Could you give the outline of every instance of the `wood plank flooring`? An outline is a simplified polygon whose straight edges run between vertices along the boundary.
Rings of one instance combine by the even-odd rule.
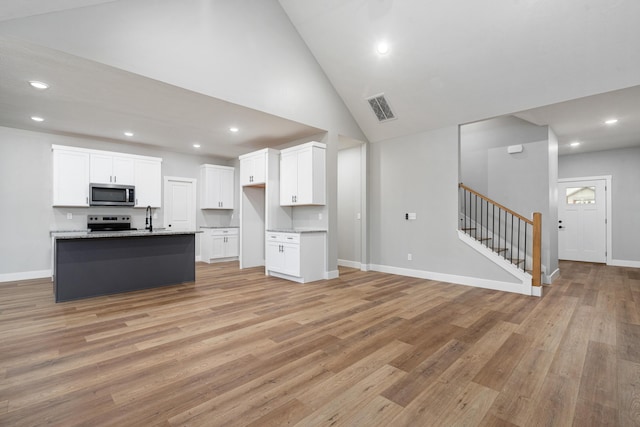
[[[302,285],[264,276],[262,268],[238,270],[237,263],[198,264],[196,283],[58,304],[53,303],[52,285],[47,279],[0,283],[0,426],[286,426],[640,426],[640,275],[637,269],[561,261],[561,275],[541,299],[432,281],[343,268],[338,279]]]

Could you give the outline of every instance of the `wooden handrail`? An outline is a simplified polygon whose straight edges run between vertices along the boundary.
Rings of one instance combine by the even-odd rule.
[[[527,218],[491,199],[466,186],[463,183],[459,183],[459,187],[479,197],[489,203],[496,206],[528,224],[532,225],[533,242],[532,243],[532,285],[537,287],[541,286],[541,277],[542,273],[541,268],[542,232],[542,214],[534,211],[532,220]]]
[[[542,214],[536,211],[533,215],[533,234],[532,257],[532,286],[541,286],[541,267],[542,231]]]
[[[533,221],[504,206],[489,198],[464,185],[463,183],[459,183],[459,188],[462,188],[475,195],[494,205],[516,217],[526,222],[531,225],[533,225]]]

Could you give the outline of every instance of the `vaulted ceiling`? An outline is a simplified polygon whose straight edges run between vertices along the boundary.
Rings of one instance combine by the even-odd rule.
[[[289,19],[368,141],[379,141],[432,129],[513,114],[537,124],[550,124],[558,134],[562,153],[569,142],[580,138],[586,151],[640,144],[640,51],[634,42],[640,39],[640,3],[635,0],[567,0],[560,2],[533,0],[499,0],[491,3],[466,0],[278,0],[239,0],[246,17],[256,20],[265,3]],[[146,39],[153,35],[144,19],[161,21],[169,33],[181,24],[176,8],[194,8],[203,28],[193,29],[192,36],[201,38],[204,31],[219,39],[221,22],[206,22],[214,12],[224,13],[226,1],[194,0],[177,3],[166,0],[4,0],[0,6],[0,64],[5,75],[17,78],[26,70],[39,66],[53,70],[66,90],[51,91],[46,99],[34,97],[27,87],[14,88],[4,77],[0,83],[0,125],[107,139],[127,139],[114,130],[128,120],[147,136],[139,142],[163,145],[179,151],[191,151],[191,142],[209,138],[207,154],[230,157],[259,148],[313,135],[323,130],[321,124],[302,119],[273,100],[267,107],[214,96],[196,81],[163,82],[153,70],[163,66],[150,60],[131,72],[112,45],[123,42],[121,30],[126,28],[128,44],[160,48]],[[365,98],[384,93],[397,119],[379,123]],[[25,119],[36,105],[59,116],[57,123],[36,125]],[[200,48],[205,44],[194,39],[192,52],[187,47],[176,60],[208,61]],[[228,135],[228,122],[233,118],[255,126],[243,135]],[[86,94],[87,83],[94,78],[113,89]],[[375,46],[384,40],[390,48],[386,54],[376,53]],[[603,127],[604,120],[614,116],[620,119],[615,127]],[[192,35],[182,27],[178,27],[182,42]],[[232,32],[226,43],[233,46],[233,37],[252,37]],[[108,21],[115,16],[126,17],[127,23]],[[68,25],[76,17],[83,17],[75,29]],[[197,79],[201,76],[187,68],[184,73]],[[273,49],[292,49],[287,44]],[[126,24],[140,27],[133,32]],[[306,88],[302,81],[297,90]]]

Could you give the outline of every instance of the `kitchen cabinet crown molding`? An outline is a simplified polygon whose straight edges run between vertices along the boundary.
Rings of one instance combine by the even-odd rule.
[[[157,157],[140,155],[118,152],[85,148],[81,147],[52,144],[52,150],[61,150],[81,152],[90,154],[99,155],[106,155],[113,156],[126,157],[134,159],[147,160],[151,160],[155,161],[162,162],[163,159],[161,157]]]

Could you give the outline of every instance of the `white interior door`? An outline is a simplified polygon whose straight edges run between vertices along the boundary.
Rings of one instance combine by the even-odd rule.
[[[183,230],[195,230],[196,222],[196,180],[191,178],[165,177],[164,182],[164,191],[165,225],[166,229]]]
[[[606,180],[602,179],[597,180],[561,181],[558,185],[558,227],[559,258],[565,260],[606,263],[606,217],[607,213]]]

